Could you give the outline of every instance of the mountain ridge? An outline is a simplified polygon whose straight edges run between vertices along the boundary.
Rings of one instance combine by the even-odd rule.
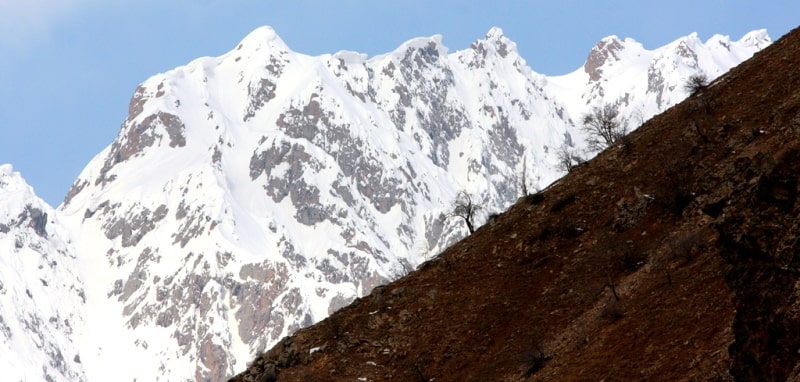
[[[219,380],[241,369],[250,355],[319,320],[379,286],[411,270],[468,233],[459,221],[448,218],[453,198],[464,190],[485,204],[480,222],[515,202],[523,189],[540,189],[562,175],[555,151],[564,144],[581,150],[583,134],[565,105],[548,87],[549,78],[533,71],[498,27],[466,49],[450,53],[439,36],[413,39],[391,52],[373,57],[345,51],[315,57],[293,52],[269,26],[250,32],[234,50],[217,57],[205,57],[149,79],[136,88],[118,137],[85,167],[56,213],[70,229],[87,299],[86,327],[94,328],[81,339],[81,357],[88,379],[110,379],[123,375],[152,380]],[[108,361],[108,353],[129,354],[127,360]],[[684,76],[667,71],[664,76]]]

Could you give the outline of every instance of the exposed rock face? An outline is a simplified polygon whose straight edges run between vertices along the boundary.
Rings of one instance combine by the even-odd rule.
[[[298,331],[255,359],[247,371],[232,381],[467,380],[540,381],[567,380],[643,380],[794,381],[800,378],[800,216],[800,79],[800,29],[795,30],[704,90],[649,121],[630,135],[627,145],[612,146],[543,191],[521,199],[507,211],[405,277],[381,287],[311,327]]]
[[[77,341],[83,328],[83,318],[85,314],[83,286],[77,272],[75,251],[66,232],[55,217],[55,211],[35,195],[19,174],[14,172],[10,165],[0,165],[0,374],[8,380],[79,381],[86,380]]]
[[[94,309],[87,324],[95,331],[87,341],[83,361],[91,379],[106,380],[123,375],[142,380],[214,380],[242,369],[253,353],[271,346],[285,336],[318,321],[377,287],[406,273],[467,234],[460,221],[448,218],[457,191],[465,190],[483,203],[482,225],[486,214],[506,208],[520,197],[522,189],[539,190],[560,176],[556,148],[571,144],[577,130],[564,103],[547,90],[549,79],[533,72],[517,52],[515,44],[495,28],[468,49],[449,54],[438,36],[411,40],[390,53],[369,59],[352,51],[314,57],[294,53],[267,27],[252,32],[233,51],[216,58],[203,58],[147,80],[136,89],[118,137],[90,163],[75,182],[59,212],[74,232],[79,256],[97,275],[88,280],[87,299]],[[136,362],[102,358],[108,352],[129,354]],[[610,79],[603,77],[598,86],[610,87]]]
[[[613,61],[619,61],[620,59],[618,52],[624,49],[624,47],[620,40],[615,36],[611,36],[599,42],[590,52],[583,67],[585,72],[589,75],[589,81],[599,81],[603,76],[602,66],[606,65],[613,64]]]

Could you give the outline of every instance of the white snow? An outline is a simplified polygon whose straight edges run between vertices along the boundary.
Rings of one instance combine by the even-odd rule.
[[[0,373],[4,380],[15,381],[41,380],[74,381],[85,379],[83,366],[80,361],[83,354],[79,351],[76,341],[83,329],[85,313],[82,297],[83,286],[76,268],[75,252],[69,236],[62,226],[53,209],[35,195],[34,191],[11,165],[0,165]]]

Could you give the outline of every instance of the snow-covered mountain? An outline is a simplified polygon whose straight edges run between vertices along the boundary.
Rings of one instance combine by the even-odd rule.
[[[605,38],[591,53],[584,68],[563,77],[547,77],[533,72],[498,27],[466,49],[449,53],[438,36],[410,40],[390,53],[370,58],[351,51],[313,57],[294,52],[268,26],[253,31],[233,50],[219,57],[205,57],[147,80],[136,89],[118,137],[86,166],[57,212],[72,237],[78,267],[75,285],[84,285],[86,305],[80,305],[86,333],[78,338],[81,364],[88,380],[220,380],[242,369],[254,353],[274,345],[283,336],[319,320],[380,284],[403,275],[468,232],[459,220],[448,218],[456,194],[463,189],[484,206],[478,224],[490,213],[507,208],[523,191],[541,189],[562,175],[556,153],[561,145],[582,145],[582,132],[574,122],[590,107],[602,101],[620,103],[626,117],[635,109],[652,116],[687,96],[679,86],[689,74],[702,71],[714,77],[770,43],[764,32],[753,32],[738,42],[716,36],[703,45],[694,35],[650,52],[630,39]]]
[[[576,122],[580,124],[581,116],[594,106],[613,105],[618,107],[621,118],[627,122],[629,129],[634,129],[650,118],[684,99],[688,95],[683,85],[691,75],[705,75],[709,81],[715,79],[772,42],[765,29],[749,32],[738,41],[732,41],[728,36],[714,35],[705,42],[701,41],[695,32],[654,50],[647,50],[639,43],[629,38],[621,39],[616,36],[610,36],[603,39],[591,50],[583,66],[568,74],[561,76],[548,77],[546,91],[558,99]],[[580,146],[582,141],[576,138],[576,143]]]
[[[89,314],[87,320],[96,344],[84,357],[90,380],[129,374],[143,380],[217,380],[245,367],[244,360],[293,331],[317,321],[377,286],[404,274],[466,233],[458,221],[445,218],[458,191],[464,189],[485,201],[490,212],[510,204],[521,195],[516,180],[525,158],[532,189],[557,178],[546,149],[563,143],[569,123],[560,106],[542,92],[543,78],[529,70],[512,43],[496,28],[469,49],[449,54],[438,36],[411,40],[390,53],[370,59],[352,52],[312,57],[291,51],[270,28],[253,31],[232,51],[219,57],[199,59],[185,66],[150,78],[137,89],[118,138],[86,167],[59,211],[73,230],[81,259],[99,272],[86,279]],[[130,355],[118,363],[104,356],[109,352]]]
[[[78,343],[84,322],[84,293],[76,262],[75,252],[63,227],[58,221],[54,210],[34,194],[33,190],[10,165],[0,165],[0,346],[0,374],[5,381],[80,381],[85,379]]]

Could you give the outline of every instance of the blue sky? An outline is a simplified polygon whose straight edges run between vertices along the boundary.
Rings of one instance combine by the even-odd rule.
[[[314,55],[350,49],[372,55],[386,53],[410,38],[442,34],[444,44],[452,51],[467,48],[471,42],[484,36],[493,25],[501,27],[534,71],[550,75],[567,73],[580,67],[590,49],[600,39],[611,34],[634,38],[650,50],[695,31],[704,40],[717,33],[738,39],[750,30],[766,28],[774,41],[799,24],[800,1],[649,1],[461,1],[341,0],[337,1],[153,0],[0,0],[0,163],[11,163],[47,202],[57,207],[84,166],[117,136],[135,86],[151,75],[182,65],[197,57],[219,55],[234,48],[252,29],[270,24],[293,51]]]

